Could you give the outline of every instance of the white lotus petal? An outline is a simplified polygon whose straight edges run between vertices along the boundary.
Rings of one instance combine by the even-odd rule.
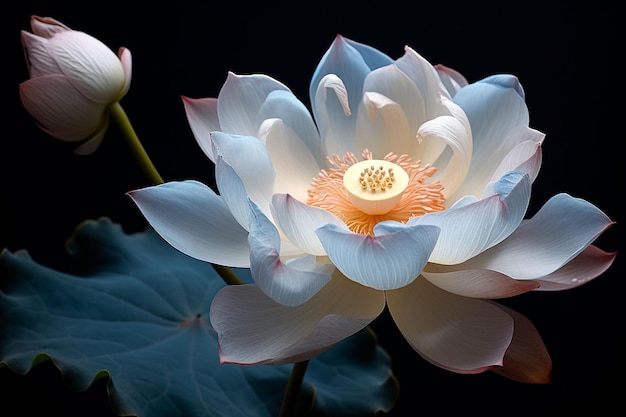
[[[471,204],[464,204],[454,208],[410,219],[406,224],[436,225],[442,230],[429,262],[443,264],[455,264],[463,262],[475,256],[504,239],[514,231],[523,219],[530,199],[530,182],[528,176],[522,173],[512,172],[506,175],[498,182],[496,187],[498,194]],[[488,268],[476,267],[473,269],[494,269]]]
[[[131,191],[127,193],[153,228],[173,247],[190,256],[201,260],[226,266],[246,268],[250,266],[248,243],[248,234],[233,217],[221,198],[212,190],[200,182],[190,180],[179,182],[169,182],[159,185]]]
[[[377,289],[384,290],[400,288],[412,282],[419,274],[426,263],[431,252],[436,242],[439,231],[437,227],[425,226],[407,226],[403,224],[394,222],[384,222],[378,224],[374,230],[375,236],[358,234],[332,224],[328,224],[320,228],[316,232],[328,256],[336,267],[350,279],[363,285]]]
[[[450,267],[442,266],[434,264],[428,264],[427,269],[421,273],[429,282],[446,291],[462,296],[474,298],[493,299],[509,297],[515,296],[539,288],[539,283],[532,281],[523,281],[515,280],[503,274],[493,271],[486,270],[464,269],[456,266]]]
[[[417,352],[429,361],[445,369],[460,373],[476,373],[484,371],[493,366],[500,365],[513,336],[513,319],[501,309],[487,301],[457,296],[437,288],[424,279],[418,278],[410,286],[387,292],[387,302],[389,310],[396,324],[405,338]]]
[[[601,250],[595,246],[591,245],[569,262],[561,268],[550,274],[535,280],[541,285],[538,291],[559,291],[574,288],[584,284],[599,276],[609,268],[612,264],[617,255],[617,252],[609,253]]]
[[[210,313],[211,325],[217,330],[220,347],[220,359],[222,363],[256,364],[267,363],[282,363],[305,360],[317,355],[341,340],[357,332],[367,325],[382,312],[385,305],[384,293],[357,284],[337,275],[312,298],[305,303],[296,307],[289,307],[276,303],[264,294],[257,286],[249,285],[227,286],[216,295],[212,303]]]
[[[308,197],[307,191],[313,178],[317,177],[320,167],[309,149],[302,141],[299,136],[279,119],[268,119],[261,125],[259,138],[264,141],[271,158],[276,174],[273,191],[275,193],[289,193],[301,201],[306,201]]]
[[[503,273],[516,279],[535,279],[543,277],[559,269],[589,246],[597,237],[614,223],[603,212],[587,201],[562,193],[553,197],[529,220],[524,221],[509,238],[472,259],[465,265],[470,268],[489,269]]]
[[[250,247],[250,261],[252,277],[262,291],[275,301],[286,306],[297,306],[307,301],[323,287],[331,278],[332,267],[302,260],[293,262],[288,265],[282,262],[280,258],[280,237],[277,229],[263,214],[256,205],[251,204],[253,214],[251,220],[248,240]]]
[[[278,90],[290,91],[286,86],[270,77],[262,74],[246,75],[238,75],[230,71],[218,97],[218,103],[217,112],[221,128],[225,132],[237,135],[255,136],[258,132],[259,122],[257,118],[259,110],[269,94],[273,91]]]
[[[287,194],[275,194],[272,199],[271,213],[276,222],[281,230],[288,239],[304,252],[318,256],[325,256],[326,253],[315,231],[319,228],[326,224],[334,224],[340,227],[346,227],[344,223],[339,219],[326,210],[307,205]]]
[[[217,98],[208,98],[194,99],[182,96],[182,99],[187,119],[193,134],[198,144],[204,153],[208,156],[211,161],[215,162],[215,156],[213,152],[213,146],[211,136],[211,132],[221,130],[217,114]]]

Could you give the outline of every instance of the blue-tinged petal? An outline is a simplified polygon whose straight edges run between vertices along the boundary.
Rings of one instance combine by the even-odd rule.
[[[440,288],[451,293],[466,297],[488,299],[494,299],[511,297],[539,288],[539,283],[532,281],[523,281],[515,280],[503,274],[494,271],[486,270],[470,269],[454,266],[448,266],[433,264],[428,264],[427,271],[423,271],[422,274],[428,281]]]
[[[271,363],[277,364],[302,361],[318,355],[336,343],[364,328],[381,313],[385,305],[384,293],[357,284],[338,275],[307,302],[296,307],[288,307],[275,302],[254,285],[227,286],[216,295],[211,305],[210,318],[213,328],[217,331],[220,348],[220,359],[222,363],[254,364]]]
[[[259,137],[264,142],[269,153],[276,173],[273,190],[274,193],[288,193],[303,201],[308,200],[308,190],[311,186],[312,179],[318,176],[321,166],[327,166],[325,161],[323,165],[319,165],[315,158],[299,136],[280,119],[266,119],[260,128]]]
[[[275,194],[272,199],[271,213],[277,224],[285,236],[294,244],[306,253],[318,256],[325,256],[326,253],[315,231],[326,224],[334,224],[339,227],[345,227],[345,223],[326,210],[310,206],[297,200],[288,194]]]
[[[211,137],[211,132],[221,130],[217,114],[217,98],[208,98],[194,99],[182,96],[182,99],[187,119],[193,134],[198,144],[204,153],[208,156],[211,161],[215,162],[215,157],[213,153],[213,147]]]
[[[410,219],[406,224],[435,225],[441,228],[441,233],[429,261],[434,263],[447,264],[455,264],[463,262],[475,256],[509,236],[520,224],[526,212],[530,200],[531,186],[528,176],[522,173],[514,171],[502,177],[494,187],[497,193],[490,197],[478,201],[472,204],[464,204],[454,208]],[[478,267],[476,269],[491,269]]]
[[[530,219],[523,222],[514,233],[501,243],[467,262],[469,267],[484,268],[501,272],[516,279],[538,279],[556,271],[583,251],[604,231],[614,223],[611,219],[594,205],[584,200],[562,193],[554,196]]]
[[[542,286],[537,290],[544,291],[559,291],[574,288],[584,284],[604,273],[612,264],[618,252],[608,253],[595,246],[591,245],[583,251],[572,260],[559,269],[552,273],[536,280]]]
[[[255,202],[264,212],[269,214],[269,205],[273,192],[275,176],[275,172],[271,158],[265,146],[258,138],[250,136],[243,136],[233,135],[221,132],[213,132],[212,136],[218,153],[224,160],[236,173],[245,187],[247,193],[251,200]]]
[[[317,234],[330,259],[339,270],[350,279],[363,285],[380,290],[386,290],[400,288],[409,284],[418,276],[426,263],[439,235],[439,228],[432,226],[407,226],[403,224],[394,222],[382,222],[375,226],[374,230],[375,236],[357,234],[333,224],[328,224],[317,230]]]
[[[351,94],[350,101],[350,107],[355,108],[358,103],[362,89],[363,82],[367,74],[373,70],[382,66],[392,64],[393,60],[383,53],[369,46],[346,38],[338,34],[333,41],[330,47],[322,57],[312,77],[310,84],[309,93],[311,98],[315,97],[320,82],[323,77],[328,74],[334,74],[346,82],[347,91]]]
[[[347,44],[356,49],[370,69],[373,70],[391,64],[392,60],[389,56],[370,46],[347,38],[343,37],[343,39]]]
[[[273,91],[279,90],[290,91],[286,86],[270,77],[262,74],[246,75],[239,75],[229,72],[226,80],[218,96],[218,106],[217,110],[221,128],[225,132],[240,135],[249,135],[256,136],[259,128],[257,116],[259,110],[269,94]]]
[[[218,156],[216,161],[215,174],[216,183],[220,196],[232,215],[237,221],[243,229],[248,230],[251,216],[251,210],[247,193],[243,183],[233,168],[224,161],[222,157]]]
[[[247,239],[249,235],[234,218],[220,197],[206,185],[196,181],[189,180],[180,182],[169,182],[159,185],[131,191],[127,193],[153,228],[173,247],[194,258],[221,265],[246,268],[250,265]]]
[[[319,122],[317,104],[315,100],[320,82],[326,74],[334,74],[344,82],[348,96],[349,108],[356,109],[361,99],[365,77],[373,70],[381,66],[391,64],[392,60],[384,54],[366,45],[355,42],[338,35],[320,61],[312,77],[309,89],[309,94],[312,102],[314,118]],[[328,114],[344,114],[344,107],[338,100],[327,100],[325,103]],[[349,120],[350,126],[354,126],[355,118],[350,115]]]
[[[260,108],[256,117],[255,125],[259,127],[268,119],[280,119],[288,128],[292,130],[302,143],[308,148],[308,152],[313,155],[319,165],[325,165],[326,152],[323,151],[322,144],[317,128],[309,111],[306,107],[293,93],[283,90],[274,90],[267,95],[266,99]]]
[[[319,264],[314,262],[302,260],[293,262],[288,265],[280,259],[280,236],[276,228],[254,203],[251,203],[252,211],[248,241],[250,246],[250,262],[251,274],[255,282],[264,293],[279,304],[290,306],[297,306],[307,301],[331,280],[332,266]]]
[[[506,76],[511,80],[512,87],[504,83],[477,82],[469,85],[458,91],[453,100],[461,107],[467,116],[471,125],[473,141],[473,150],[472,163],[468,173],[466,183],[460,191],[463,195],[480,189],[477,195],[481,194],[486,185],[491,179],[505,157],[514,147],[526,139],[523,135],[509,135],[512,129],[529,125],[529,116],[527,106],[515,87],[519,83],[514,76]]]
[[[513,90],[519,94],[521,98],[525,100],[525,95],[523,87],[515,76],[508,74],[496,74],[487,77],[477,82],[480,83],[487,83],[495,85],[501,87]]]
[[[469,374],[482,372],[493,366],[502,365],[504,355],[513,337],[514,325],[512,317],[496,305],[487,301],[458,296],[442,290],[431,284],[425,279],[419,278],[407,287],[387,292],[387,304],[394,321],[405,338],[417,352],[427,360],[440,367],[455,372]]]

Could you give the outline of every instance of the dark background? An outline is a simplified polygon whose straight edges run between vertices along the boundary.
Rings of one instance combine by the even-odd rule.
[[[133,53],[133,79],[129,93],[121,102],[156,167],[166,180],[193,178],[212,184],[213,167],[197,146],[186,121],[180,96],[200,97],[217,96],[229,70],[238,73],[265,73],[285,83],[308,106],[308,83],[317,63],[337,33],[375,47],[396,59],[407,44],[433,63],[442,63],[463,73],[471,83],[494,73],[514,73],[525,88],[532,127],[546,133],[543,167],[534,186],[529,215],[534,213],[550,196],[563,191],[592,202],[619,223],[602,235],[596,244],[607,251],[621,250],[623,211],[617,203],[623,188],[624,107],[614,98],[623,96],[623,35],[617,7],[601,1],[584,3],[472,2],[369,1],[319,2],[311,0],[291,3],[180,1],[162,7],[130,1],[109,1],[76,8],[76,3],[45,1],[13,2],[11,12],[3,11],[3,114],[0,169],[1,187],[0,246],[11,250],[26,249],[37,262],[60,269],[68,259],[63,244],[82,220],[108,216],[129,232],[144,230],[145,222],[124,192],[148,184],[114,124],[98,152],[86,158],[72,153],[74,145],[58,141],[39,131],[20,103],[17,85],[28,78],[20,41],[20,30],[30,30],[30,15],[51,16],[74,29],[87,32],[114,49],[126,45]],[[401,384],[400,399],[389,416],[438,415],[541,415],[572,412],[597,415],[618,415],[624,412],[624,288],[621,254],[609,271],[585,286],[559,293],[533,293],[502,301],[533,321],[543,338],[554,362],[553,381],[550,385],[523,385],[489,372],[478,375],[457,375],[432,366],[415,354],[385,315],[374,323],[381,345],[393,356],[395,373]],[[16,415],[30,415],[41,405],[49,415],[109,415],[104,384],[99,383],[83,394],[67,391],[54,367],[44,365],[23,376],[2,369],[0,401]]]

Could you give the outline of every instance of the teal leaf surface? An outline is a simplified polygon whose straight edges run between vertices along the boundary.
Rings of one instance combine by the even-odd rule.
[[[125,234],[120,226],[103,218],[83,222],[67,243],[67,250],[71,257],[71,273],[51,269],[36,263],[25,250],[12,253],[5,249],[0,255],[0,364],[24,375],[42,358],[49,357],[64,375],[64,381],[74,390],[87,389],[97,377],[110,376],[109,397],[113,411],[119,414],[146,417],[248,416],[257,417],[278,415],[292,365],[243,366],[219,363],[217,335],[210,325],[208,317],[211,300],[225,284],[210,264],[193,259],[175,250],[150,229],[143,233]],[[310,416],[372,416],[392,408],[398,389],[388,354],[377,344],[375,335],[366,328],[310,361],[303,384],[300,408],[305,408]],[[249,271],[236,269],[243,281],[249,281]]]

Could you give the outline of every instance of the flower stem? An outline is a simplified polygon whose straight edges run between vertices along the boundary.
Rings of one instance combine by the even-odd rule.
[[[284,395],[279,417],[291,417],[295,416],[296,407],[302,383],[309,362],[309,360],[294,363],[288,382],[288,384]]]
[[[147,177],[154,184],[163,184],[164,180],[156,169],[140,141],[127,115],[119,102],[110,103],[109,110],[111,115],[120,128],[132,151]],[[240,278],[228,267],[212,264],[213,267],[227,284],[242,284]]]
[[[119,102],[114,102],[109,105],[110,113],[119,126],[127,141],[132,151],[147,177],[155,184],[160,184],[165,183],[151,161],[133,128],[125,112]]]

